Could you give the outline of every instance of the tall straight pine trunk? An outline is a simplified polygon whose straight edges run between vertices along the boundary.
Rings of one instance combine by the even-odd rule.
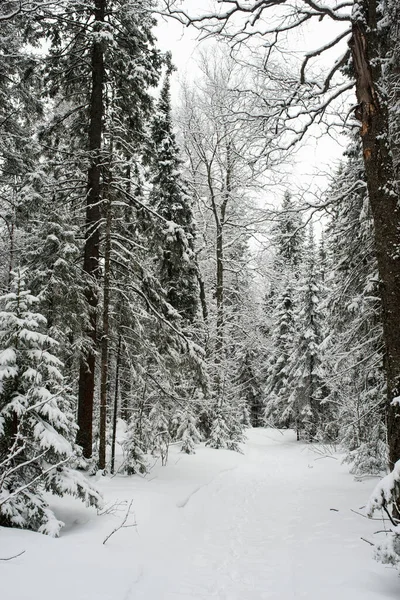
[[[103,302],[102,328],[101,351],[100,395],[100,402],[99,453],[99,460],[98,465],[99,469],[105,469],[106,465],[106,438],[107,416],[107,405],[109,354],[109,326],[110,317],[109,313],[110,305],[110,286],[111,248],[112,205],[110,196],[109,183],[107,183],[108,193],[108,197],[106,200],[106,225],[104,245],[104,269]]]
[[[104,102],[104,88],[105,74],[103,46],[99,35],[99,39],[94,38],[92,44],[91,69],[92,83],[89,112],[88,147],[90,154],[90,165],[88,170],[86,208],[84,259],[83,268],[89,282],[86,292],[86,296],[90,311],[88,335],[91,345],[86,355],[81,358],[79,378],[78,405],[78,426],[77,443],[82,446],[84,456],[89,459],[92,455],[93,415],[97,335],[97,320],[99,268],[100,222],[102,142]],[[106,0],[93,0],[95,21],[94,30],[99,32],[105,20]]]
[[[387,380],[387,405],[386,409],[389,452],[389,467],[392,469],[395,462],[400,459],[400,404],[392,404],[393,399],[400,396],[400,221],[399,195],[395,179],[394,164],[389,142],[389,115],[386,97],[383,95],[384,87],[382,68],[383,61],[388,55],[388,37],[379,27],[378,0],[359,0],[359,10],[355,12],[356,18],[353,24],[353,33],[351,47],[356,78],[356,89],[358,101],[356,116],[361,122],[361,135],[369,198],[374,224],[376,251],[380,280],[380,290],[382,303],[383,331],[385,350],[385,368]]]
[[[114,474],[115,468],[115,458],[116,442],[117,426],[118,408],[119,386],[120,373],[121,359],[122,337],[121,333],[119,331],[118,336],[118,340],[116,360],[115,379],[114,401],[113,412],[112,440],[111,447],[111,465],[110,470],[111,474]]]

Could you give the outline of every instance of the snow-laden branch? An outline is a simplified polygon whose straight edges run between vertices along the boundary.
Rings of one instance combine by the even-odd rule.
[[[311,59],[319,56],[335,46],[343,39],[351,34],[351,27],[342,32],[335,38],[317,49],[307,53],[305,57],[301,66],[300,73],[300,81],[303,85],[305,82],[305,71],[309,61]]]

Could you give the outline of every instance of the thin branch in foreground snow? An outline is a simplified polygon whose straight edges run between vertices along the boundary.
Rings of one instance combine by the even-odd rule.
[[[357,511],[353,509],[349,509],[354,513],[357,514],[357,515],[369,520],[374,520],[382,522],[383,521],[390,521],[390,519],[387,519],[383,517],[378,518],[374,517],[370,517]]]
[[[133,504],[133,500],[131,500],[129,504],[125,515],[122,521],[119,526],[114,529],[103,541],[103,545],[107,544],[106,543],[110,538],[110,537],[118,531],[125,528],[135,527],[137,523],[127,524],[126,523],[131,513],[131,509]]]
[[[126,499],[121,501],[117,499],[116,501],[110,504],[104,506],[103,509],[99,509],[97,510],[97,514],[98,516],[102,516],[110,514],[116,515],[119,512],[125,511],[125,508],[127,504],[127,503]]]
[[[367,543],[371,546],[375,546],[375,544],[368,540],[362,537],[360,539]]]
[[[0,557],[0,561],[8,561],[16,558],[22,555],[27,551],[24,550],[19,553],[15,555],[9,557],[3,558]]]

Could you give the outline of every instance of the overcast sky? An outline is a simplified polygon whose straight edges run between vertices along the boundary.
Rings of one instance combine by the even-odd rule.
[[[333,164],[338,163],[342,154],[344,139],[339,143],[326,135],[317,139],[308,137],[306,144],[296,152],[295,164],[288,171],[288,186],[294,191],[298,188],[309,190],[311,200],[313,191],[317,188],[326,186],[326,178],[325,173],[330,171]],[[186,78],[190,79],[196,76],[196,56],[201,48],[210,43],[198,40],[198,32],[192,28],[186,28],[173,19],[164,20],[160,19],[156,33],[161,50],[171,50],[174,64],[177,68],[177,72],[174,76],[173,89],[173,101],[177,103],[179,96],[179,81]],[[296,50],[300,52],[320,47],[328,40],[337,35],[337,25],[330,24],[327,20],[326,24],[318,24],[318,28],[306,29],[299,33],[295,39]],[[185,0],[192,7],[198,0]],[[202,0],[201,7],[205,8],[207,0]],[[332,55],[326,59],[332,59]]]

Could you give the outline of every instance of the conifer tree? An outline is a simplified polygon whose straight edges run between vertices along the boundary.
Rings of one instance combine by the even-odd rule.
[[[247,348],[242,357],[238,357],[239,365],[239,373],[235,382],[238,387],[238,393],[243,400],[243,406],[244,412],[243,417],[244,425],[258,427],[262,425],[262,389],[259,374],[257,371],[255,350]]]
[[[273,231],[274,244],[276,248],[276,259],[278,268],[289,269],[294,277],[298,278],[303,257],[304,227],[296,205],[290,191],[286,190],[283,197],[282,206],[279,212],[277,224]]]
[[[386,437],[383,410],[385,391],[384,387],[382,347],[382,325],[380,319],[380,302],[378,292],[378,278],[372,227],[372,218],[364,182],[365,176],[359,144],[351,141],[345,153],[345,158],[327,194],[327,199],[332,205],[332,215],[326,231],[326,245],[329,274],[326,280],[327,293],[324,302],[329,333],[325,356],[330,388],[327,400],[335,407],[332,427],[347,450],[346,460],[351,464],[351,471],[357,474],[370,473],[377,474],[386,467]]]
[[[93,411],[96,376],[96,352],[99,339],[97,317],[100,299],[101,270],[99,261],[101,249],[103,221],[102,205],[108,203],[110,195],[129,194],[130,178],[135,160],[143,148],[146,125],[151,114],[153,102],[148,88],[157,85],[162,59],[156,48],[152,28],[155,23],[151,13],[152,3],[146,0],[137,4],[129,0],[92,0],[86,3],[72,2],[62,6],[55,15],[47,13],[43,23],[45,35],[49,37],[51,44],[45,71],[45,78],[48,94],[52,99],[53,115],[45,127],[46,140],[59,161],[61,155],[64,168],[58,169],[59,187],[67,197],[71,197],[71,181],[74,181],[73,194],[86,201],[86,213],[84,227],[85,237],[83,247],[83,279],[89,312],[87,321],[85,353],[81,355],[78,407],[78,440],[82,444],[85,456],[90,458],[92,450]],[[112,165],[112,186],[103,186],[104,179],[111,180],[105,172],[105,164]]]
[[[57,198],[53,197],[53,202],[41,201],[37,204],[35,224],[25,234],[28,250],[21,258],[29,271],[29,284],[32,292],[40,298],[41,311],[46,318],[48,334],[58,340],[59,346],[58,354],[63,360],[65,367],[65,375],[70,381],[77,376],[78,352],[83,352],[85,348],[84,330],[88,325],[86,318],[88,312],[82,279],[82,270],[80,264],[80,231],[71,208],[58,206]]]
[[[51,492],[61,496],[69,494],[81,499],[89,505],[100,505],[100,495],[84,476],[72,468],[79,452],[74,443],[76,428],[73,417],[73,401],[61,374],[62,362],[51,352],[57,346],[57,342],[44,333],[46,319],[33,308],[40,301],[25,288],[24,272],[18,271],[13,276],[10,292],[1,298],[3,309],[0,313],[0,376],[1,380],[0,401],[0,463],[2,468],[0,478],[0,524],[25,528],[56,536],[63,524],[57,520],[48,505],[44,492]]]
[[[294,356],[298,324],[299,304],[298,288],[303,266],[304,244],[304,228],[293,198],[289,191],[285,191],[282,205],[276,218],[277,222],[272,231],[272,236],[274,251],[272,288],[267,299],[267,305],[264,311],[266,322],[264,326],[264,333],[267,337],[268,352],[265,373],[264,406],[264,416],[266,424],[282,427],[293,427],[295,420],[292,403],[290,397],[293,391],[292,375],[294,367]]]
[[[298,437],[303,436],[309,441],[316,439],[318,431],[324,426],[323,409],[323,401],[326,395],[322,350],[323,334],[319,295],[320,289],[316,266],[316,246],[312,228],[310,228],[304,263],[304,269],[299,288],[300,293],[297,332],[293,359],[290,372],[291,386],[289,405],[294,421]]]
[[[188,192],[188,188],[181,172],[182,163],[173,130],[170,91],[170,79],[173,68],[169,59],[167,70],[157,106],[151,129],[150,173],[152,186],[149,202],[151,206],[164,218],[166,222],[156,222],[153,232],[153,243],[154,261],[158,263],[157,268],[161,284],[166,293],[166,299],[182,318],[189,322],[193,321],[196,315],[198,302],[198,290],[196,268],[193,251],[195,233],[191,199]]]
[[[294,290],[290,275],[283,287],[283,291],[275,297],[275,306],[272,313],[271,321],[272,325],[271,338],[272,346],[268,361],[267,374],[264,392],[265,403],[264,416],[266,424],[282,427],[289,427],[294,425],[293,416],[289,407],[289,398],[291,394],[291,381],[290,374],[296,329],[294,306]]]
[[[146,474],[148,471],[148,466],[145,455],[144,446],[138,436],[137,425],[134,419],[132,419],[131,424],[126,433],[122,446],[124,457],[122,468],[127,475],[140,474]]]
[[[9,287],[11,279],[11,272],[19,260],[19,250],[24,244],[24,228],[39,196],[37,192],[42,182],[42,169],[38,168],[39,147],[34,136],[35,124],[43,114],[43,108],[40,69],[32,48],[37,42],[34,37],[29,35],[30,24],[35,15],[23,16],[16,9],[14,17],[11,8],[16,8],[10,3],[4,3],[0,8],[0,13],[4,11],[8,18],[1,21],[0,49],[1,63],[0,92],[0,232],[0,250],[2,258],[0,268],[0,289],[5,292]]]
[[[197,427],[197,420],[190,408],[184,411],[180,416],[176,435],[177,439],[181,441],[181,451],[187,454],[195,454],[195,446],[200,443],[201,437]]]

